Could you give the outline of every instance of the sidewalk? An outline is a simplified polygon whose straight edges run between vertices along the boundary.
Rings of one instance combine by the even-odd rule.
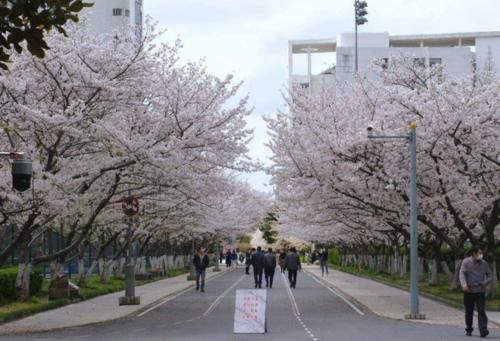
[[[119,297],[124,296],[124,291],[114,293],[97,297],[81,302],[44,312],[15,321],[6,323],[0,325],[0,335],[5,334],[40,332],[55,329],[73,327],[103,322],[125,317],[129,315],[143,310],[157,302],[168,297],[195,286],[195,281],[186,281],[187,274],[177,276],[136,287],[135,292],[136,296],[140,296],[141,304],[137,305],[119,306]],[[207,268],[206,281],[225,273],[226,271],[225,267],[221,267],[221,272],[213,272],[213,268]]]
[[[404,315],[409,313],[410,297],[409,292],[402,290],[367,279],[330,269],[328,276],[322,277],[319,266],[311,265],[307,265],[303,268],[311,274],[322,280],[339,291],[345,296],[379,316],[394,319],[404,319]],[[420,306],[420,312],[426,315],[426,320],[410,320],[417,322],[435,324],[458,326],[464,326],[464,311],[450,307],[442,303],[420,296],[419,300]],[[491,329],[497,329],[500,325],[500,312],[487,312]]]

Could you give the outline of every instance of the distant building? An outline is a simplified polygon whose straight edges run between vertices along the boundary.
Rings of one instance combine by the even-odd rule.
[[[88,15],[88,19],[91,30],[97,33],[108,33],[116,29],[119,29],[127,26],[135,28],[138,37],[142,37],[143,19],[143,0],[92,0],[94,6],[84,10],[84,13]]]
[[[445,64],[444,73],[453,76],[461,76],[470,74],[474,68],[481,69],[487,66],[494,69],[497,74],[500,66],[500,32],[483,32],[479,33],[460,33],[398,36],[391,36],[387,33],[358,33],[358,72],[370,72],[369,68],[374,58],[387,59],[392,55],[402,53],[415,57],[415,62],[425,66],[431,66],[435,64]],[[312,93],[316,92],[325,87],[334,85],[337,80],[347,80],[353,76],[355,67],[354,44],[354,33],[344,33],[338,35],[336,39],[302,40],[289,41],[289,82],[299,82],[304,88],[309,88]],[[325,64],[318,70],[314,70],[314,57],[319,57]],[[301,64],[303,70],[298,70],[297,64]]]

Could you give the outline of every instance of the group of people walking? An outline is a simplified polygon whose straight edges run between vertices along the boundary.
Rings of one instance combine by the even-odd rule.
[[[474,246],[470,253],[470,257],[463,259],[459,273],[459,278],[464,296],[466,335],[471,337],[473,330],[473,314],[475,305],[478,313],[478,324],[480,336],[485,337],[490,333],[487,328],[488,320],[485,312],[486,288],[492,281],[492,274],[487,262],[483,261],[483,250]],[[271,247],[264,253],[260,246],[246,252],[245,257],[239,261],[245,263],[245,273],[249,275],[252,266],[255,284],[255,288],[262,288],[262,277],[264,273],[266,288],[272,288],[275,271],[277,265],[276,256]],[[297,272],[301,270],[300,258],[294,246],[287,254],[283,249],[279,254],[278,261],[282,274],[287,270],[290,287],[295,289],[297,281]],[[204,293],[206,269],[209,264],[209,260],[202,246],[193,258],[193,264],[196,270],[196,289]],[[322,275],[328,275],[328,254],[325,248],[313,254],[313,258],[319,259]],[[232,252],[227,251],[226,261],[230,267],[234,257]],[[233,249],[234,255],[238,256]]]
[[[262,276],[264,273],[266,288],[272,288],[275,271],[277,264],[278,263],[283,274],[285,270],[287,270],[290,284],[290,287],[295,288],[297,280],[297,271],[301,270],[300,258],[296,250],[293,246],[287,254],[284,250],[279,254],[279,263],[277,261],[277,255],[273,252],[272,248],[268,248],[267,252],[263,252],[260,246],[256,249],[251,249],[246,253],[245,268],[245,272],[248,276],[250,273],[250,267],[253,267],[253,272],[255,284],[255,288],[262,288]]]

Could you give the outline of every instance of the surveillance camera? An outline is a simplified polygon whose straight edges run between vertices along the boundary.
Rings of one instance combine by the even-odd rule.
[[[12,164],[12,173],[13,187],[18,191],[23,192],[27,190],[31,187],[32,168],[32,164],[30,160],[26,160],[20,159],[22,160],[14,160]]]
[[[369,124],[367,127],[367,131],[370,132],[372,132],[374,128],[372,124]]]

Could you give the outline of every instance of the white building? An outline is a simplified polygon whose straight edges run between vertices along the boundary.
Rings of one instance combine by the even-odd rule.
[[[143,0],[92,0],[95,6],[84,9],[83,13],[85,13],[88,17],[89,24],[92,30],[97,33],[108,33],[121,28],[128,26],[136,28],[138,37],[142,37],[143,17]]]
[[[391,36],[387,33],[364,33],[358,34],[358,72],[370,72],[369,68],[373,60],[377,58],[387,59],[392,55],[403,53],[414,57],[416,62],[425,66],[431,66],[438,63],[445,64],[444,72],[449,75],[458,76],[470,74],[476,66],[479,70],[492,62],[497,74],[500,67],[500,32],[483,32],[481,33],[466,33],[396,36]],[[338,34],[337,39],[307,40],[297,40],[289,42],[289,81],[298,83],[314,92],[334,84],[336,80],[345,80],[351,78],[355,69],[355,60],[354,33]]]

